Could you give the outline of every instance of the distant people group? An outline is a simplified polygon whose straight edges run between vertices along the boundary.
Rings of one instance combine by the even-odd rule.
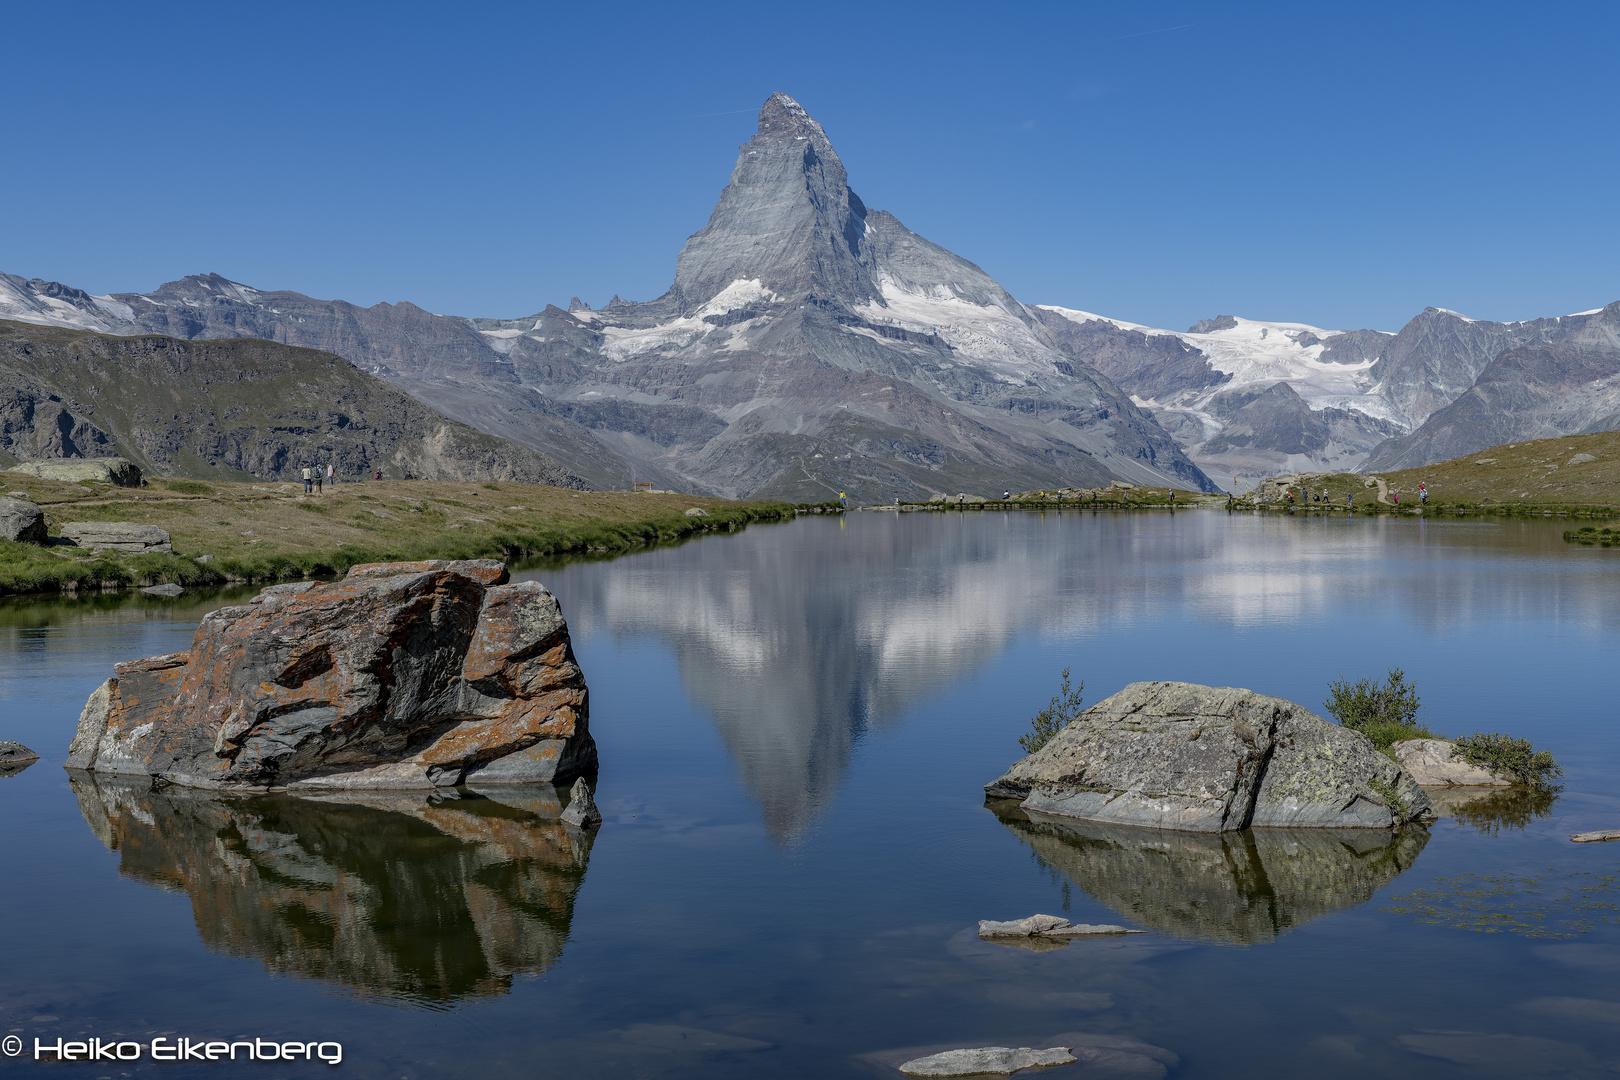
[[[304,465],[301,470],[301,476],[305,494],[314,494],[318,495],[323,493],[323,484],[335,484],[335,472],[333,464],[329,463],[323,467],[319,465]]]

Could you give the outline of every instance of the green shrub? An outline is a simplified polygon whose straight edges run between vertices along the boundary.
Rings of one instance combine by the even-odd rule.
[[[163,481],[166,490],[184,494],[203,495],[214,494],[214,489],[207,485],[199,482],[181,479],[172,479]]]
[[[1557,790],[1554,782],[1562,777],[1564,771],[1549,751],[1533,749],[1532,741],[1503,734],[1478,732],[1456,740],[1456,755],[1470,763],[1513,778],[1525,786],[1544,791]]]
[[[1071,687],[1070,670],[1067,666],[1062,672],[1060,692],[1051,701],[1048,707],[1035,716],[1031,722],[1032,732],[1017,740],[1027,754],[1032,754],[1044,747],[1050,740],[1077,717],[1082,710],[1083,681],[1076,687]]]
[[[1341,679],[1331,682],[1325,708],[1342,726],[1362,733],[1379,749],[1387,753],[1395,742],[1411,739],[1439,737],[1416,719],[1421,703],[1414,684],[1408,682],[1403,669],[1391,668],[1383,685],[1365,677],[1352,684]]]

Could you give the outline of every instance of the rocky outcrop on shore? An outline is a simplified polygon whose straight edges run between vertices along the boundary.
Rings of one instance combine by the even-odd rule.
[[[557,600],[537,582],[510,584],[502,562],[479,560],[356,565],[340,582],[295,582],[266,588],[247,605],[223,608],[203,617],[189,651],[121,663],[87,701],[66,764],[69,769],[152,777],[187,786],[228,789],[332,788],[377,789],[443,788],[465,783],[562,782],[594,768],[597,754],[587,726],[587,692]]]
[[[133,463],[121,457],[93,458],[66,457],[58,459],[27,462],[12,467],[6,471],[33,476],[38,478],[72,483],[87,481],[106,483],[123,487],[140,487],[143,483],[143,471]]]
[[[153,525],[127,522],[70,522],[62,526],[61,536],[75,545],[97,552],[107,550],[130,553],[172,553],[171,535],[166,531]]]
[[[47,538],[47,527],[43,511],[39,506],[27,500],[7,496],[0,498],[0,540],[44,544]]]
[[[1216,688],[1177,682],[1135,682],[1079,716],[1041,748],[985,788],[991,798],[1018,798],[1027,814],[1201,832],[1222,832],[1258,826],[1389,829],[1427,816],[1429,799],[1408,773],[1358,733],[1328,722],[1295,703],[1237,688]]]

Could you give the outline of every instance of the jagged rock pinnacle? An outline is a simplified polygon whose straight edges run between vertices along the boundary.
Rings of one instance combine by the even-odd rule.
[[[781,303],[808,299],[852,306],[880,298],[869,251],[864,246],[867,209],[848,187],[846,170],[822,128],[795,99],[778,91],[765,102],[760,111],[758,132],[741,148],[735,169],[705,228],[689,238],[678,259],[672,296],[684,311],[692,311],[739,281],[755,282]]]
[[[782,92],[775,92],[763,105],[759,113],[758,136],[814,137],[826,141],[826,134],[822,128],[794,98]]]

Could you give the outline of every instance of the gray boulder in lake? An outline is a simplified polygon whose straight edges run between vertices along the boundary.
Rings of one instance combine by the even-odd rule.
[[[38,755],[21,743],[8,740],[0,740],[0,777],[10,776],[21,771],[38,760]]]
[[[9,497],[0,497],[0,540],[41,544],[47,540],[47,529],[43,512],[39,506],[30,501]]]
[[[1018,798],[1027,814],[1201,832],[1222,832],[1260,826],[1391,829],[1429,814],[1428,796],[1408,773],[1359,734],[1324,720],[1298,704],[1239,688],[1217,688],[1178,682],[1137,682],[1081,714],[1040,750],[1018,762],[985,789],[989,797]]]

